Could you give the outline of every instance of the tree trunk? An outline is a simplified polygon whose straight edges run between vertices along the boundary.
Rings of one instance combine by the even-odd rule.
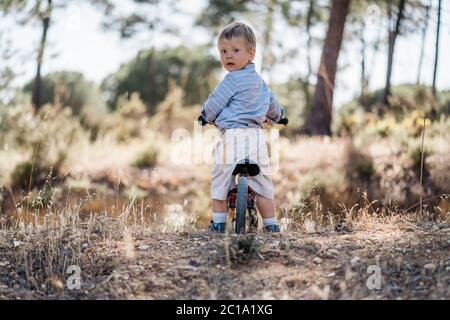
[[[273,52],[272,51],[271,46],[273,27],[274,12],[275,2],[274,0],[269,0],[267,6],[267,13],[264,19],[264,26],[265,30],[263,35],[263,39],[264,43],[263,46],[264,50],[262,56],[262,60],[261,73],[266,75],[267,79],[267,83],[269,84],[271,80],[271,73],[270,71],[274,62]]]
[[[400,0],[399,9],[397,14],[396,25],[393,31],[389,23],[389,31],[388,54],[388,61],[387,70],[386,83],[384,93],[382,98],[382,102],[386,105],[388,105],[388,98],[391,93],[391,81],[392,69],[394,53],[395,44],[397,36],[399,32],[406,0]]]
[[[308,72],[305,79],[302,83],[305,99],[305,104],[308,108],[311,103],[310,84],[310,80],[312,73],[311,53],[312,39],[311,31],[312,21],[312,17],[314,10],[314,0],[309,0],[309,6],[307,16],[306,24],[307,40],[306,48],[307,60]]]
[[[318,79],[313,100],[311,111],[308,117],[307,126],[307,133],[314,135],[331,135],[332,102],[335,78],[337,66],[337,62],[341,45],[345,23],[349,8],[350,0],[333,0],[331,10],[327,34],[325,40],[318,72]]]
[[[425,47],[425,43],[426,35],[428,27],[429,13],[431,2],[430,4],[426,6],[425,11],[426,9],[425,16],[424,27],[422,31],[421,48],[420,58],[419,61],[416,85],[420,85],[421,74],[423,62]]]
[[[156,113],[157,105],[156,101],[150,97],[156,97],[157,92],[155,75],[155,64],[154,60],[155,52],[156,51],[153,45],[150,49],[150,52],[147,58],[147,64],[146,66],[149,77],[148,79],[149,93],[149,101],[151,101],[149,105],[147,105],[147,110],[150,115],[154,115]],[[168,87],[166,91],[167,93],[168,91]]]
[[[42,15],[43,31],[39,48],[37,60],[37,70],[33,86],[32,98],[32,102],[35,112],[41,108],[41,90],[42,92],[41,85],[41,67],[43,62],[43,58],[46,42],[47,34],[50,22],[50,18],[52,9],[52,0],[48,0],[48,5],[46,11]]]
[[[437,30],[436,36],[435,53],[435,58],[433,76],[432,91],[434,96],[436,97],[436,80],[438,63],[439,45],[440,28],[441,20],[441,0],[439,0],[438,5],[438,11]]]
[[[367,98],[368,84],[368,80],[366,74],[366,49],[367,45],[365,39],[365,32],[366,24],[364,20],[362,20],[361,25],[360,35],[361,49],[360,54],[361,52],[361,67],[360,84],[361,88],[360,99],[360,104],[365,108],[367,108]]]
[[[374,73],[373,70],[373,66],[377,65],[376,64],[376,60],[380,46],[382,42],[383,37],[381,33],[381,28],[380,28],[375,41],[373,45],[373,51],[372,58],[368,64],[366,66],[367,87],[369,83],[370,83]],[[367,68],[368,66],[371,68]]]

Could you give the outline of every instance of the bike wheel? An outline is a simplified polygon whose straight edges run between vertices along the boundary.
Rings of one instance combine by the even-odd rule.
[[[238,181],[236,201],[236,216],[235,227],[236,233],[241,234],[245,232],[245,217],[247,209],[247,203],[248,183],[248,179],[244,176],[240,176]]]

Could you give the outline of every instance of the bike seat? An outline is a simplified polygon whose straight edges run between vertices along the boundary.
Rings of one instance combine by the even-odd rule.
[[[260,169],[257,163],[254,162],[248,159],[244,159],[239,161],[233,171],[232,175],[245,174],[247,174],[252,177],[257,175],[260,173]]]

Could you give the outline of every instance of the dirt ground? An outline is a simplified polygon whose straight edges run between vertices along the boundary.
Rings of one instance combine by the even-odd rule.
[[[425,223],[417,224],[398,219],[389,223],[377,223],[367,227],[336,231],[310,233],[290,231],[279,234],[258,233],[241,236],[236,235],[222,236],[210,233],[206,230],[194,230],[168,233],[156,232],[133,234],[118,240],[94,239],[84,246],[84,262],[81,266],[81,289],[67,289],[70,273],[63,279],[54,279],[38,290],[26,280],[20,266],[14,264],[11,255],[15,245],[5,233],[0,236],[0,299],[450,299],[450,224]]]

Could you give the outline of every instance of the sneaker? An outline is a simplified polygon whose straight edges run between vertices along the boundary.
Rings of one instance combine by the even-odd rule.
[[[279,233],[280,231],[280,229],[278,225],[276,224],[271,224],[273,225],[269,225],[265,227],[264,226],[264,231],[268,232]]]
[[[214,223],[212,220],[209,229],[210,231],[214,232],[218,232],[222,234],[226,231],[225,230],[226,224],[224,223]]]

